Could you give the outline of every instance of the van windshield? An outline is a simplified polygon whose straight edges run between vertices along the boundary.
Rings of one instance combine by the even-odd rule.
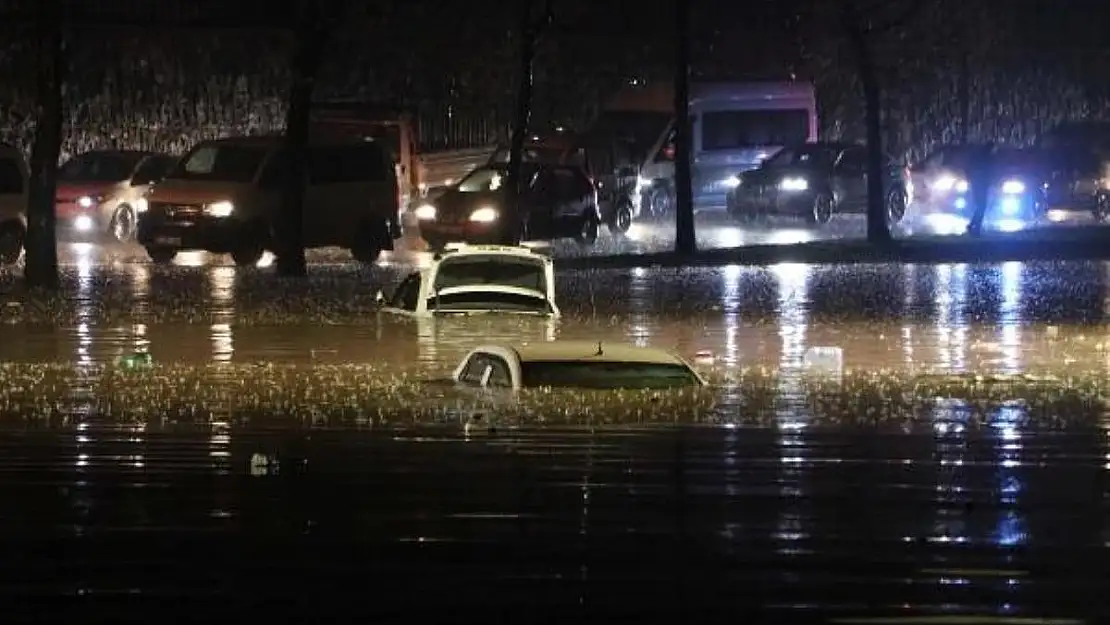
[[[217,181],[222,182],[252,182],[270,149],[264,147],[224,145],[204,145],[196,148],[178,163],[167,177],[169,179]]]

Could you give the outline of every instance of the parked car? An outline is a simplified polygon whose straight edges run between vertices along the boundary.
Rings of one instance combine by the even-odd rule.
[[[450,242],[491,243],[499,241],[504,229],[515,229],[523,240],[548,240],[571,237],[583,245],[592,245],[598,238],[601,221],[596,188],[581,167],[530,161],[521,165],[521,176],[526,182],[519,197],[518,214],[510,217],[503,209],[503,183],[507,174],[507,164],[492,164],[477,168],[433,201],[417,207],[415,212],[421,235],[432,250],[442,249]]]
[[[120,243],[134,239],[139,215],[146,209],[146,197],[153,185],[161,180],[176,163],[176,158],[168,155],[139,151],[90,151],[72,157],[59,168],[55,204],[58,231],[64,235],[80,238],[107,235]]]
[[[140,218],[138,239],[155,263],[170,263],[180,249],[230,253],[238,266],[254,266],[273,245],[272,234],[290,164],[283,137],[269,137],[238,137],[202,142],[185,155],[148,197],[148,211]],[[303,210],[303,240],[306,248],[336,246],[348,248],[357,261],[375,263],[383,249],[393,249],[393,240],[400,237],[398,184],[390,154],[375,141],[315,140],[308,148],[308,167]]]
[[[23,252],[26,230],[26,215],[28,167],[21,151],[11,145],[0,145],[0,264],[11,264],[18,261]]]
[[[383,312],[407,316],[424,317],[446,314],[460,314],[508,313],[558,318],[560,312],[555,300],[553,259],[529,248],[485,245],[463,247],[445,253],[435,259],[428,268],[408,275],[388,296],[380,290],[376,298]]]
[[[834,215],[866,213],[868,200],[866,147],[858,144],[830,142],[809,142],[785,147],[767,159],[757,168],[739,175],[727,197],[728,212],[741,222],[751,222],[770,216],[790,216],[803,218],[812,225],[821,225],[829,222]],[[893,225],[902,219],[908,199],[906,175],[902,168],[888,164],[883,187],[887,217]]]

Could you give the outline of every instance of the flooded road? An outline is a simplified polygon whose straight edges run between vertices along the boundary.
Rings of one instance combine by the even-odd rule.
[[[432,323],[383,318],[373,308],[373,294],[425,259],[412,254],[370,271],[324,257],[308,283],[286,283],[264,273],[190,261],[169,269],[121,259],[68,259],[63,297],[39,301],[19,291],[13,276],[2,277],[0,404],[0,529],[6,556],[0,593],[10,606],[36,598],[34,611],[12,612],[6,622],[135,618],[207,621],[263,617],[280,622],[351,622],[402,614],[407,618],[587,621],[665,616],[670,620],[825,624],[865,616],[941,615],[953,622],[1104,622],[1106,609],[1094,598],[1107,580],[1103,559],[1110,536],[1105,500],[1110,453],[1106,319],[1110,310],[1110,264],[1081,263],[932,266],[812,266],[564,273],[557,278],[565,319],[556,324],[450,319]],[[695,414],[679,401],[603,410],[573,398],[550,399],[544,411],[475,428],[462,404],[423,411],[417,405],[443,403],[417,379],[442,375],[469,345],[491,339],[554,336],[634,341],[675,348],[710,373],[718,398],[712,410]],[[807,348],[840,346],[848,370],[842,378],[817,382],[802,375]],[[116,356],[145,348],[154,355],[155,368],[128,373],[112,366]],[[952,620],[966,615],[1080,619],[1028,621]],[[1041,375],[979,380],[961,374]]]

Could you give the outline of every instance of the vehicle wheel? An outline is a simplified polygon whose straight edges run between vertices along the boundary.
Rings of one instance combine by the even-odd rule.
[[[600,225],[596,215],[591,212],[583,216],[578,231],[575,235],[575,240],[579,245],[586,246],[591,246],[595,244],[599,235]]]
[[[831,195],[824,193],[819,193],[814,198],[811,211],[807,216],[807,221],[812,225],[823,225],[828,223],[832,218],[835,208],[834,201]]]
[[[124,243],[129,242],[134,239],[137,227],[137,219],[134,211],[129,205],[122,205],[116,209],[111,220],[109,230],[110,234],[117,242]]]
[[[616,208],[608,226],[611,233],[616,234],[624,234],[630,229],[633,219],[632,207],[627,204],[622,202]]]
[[[235,264],[239,267],[255,267],[262,258],[265,252],[264,248],[261,244],[253,243],[245,243],[232,250],[231,256]]]
[[[648,204],[649,213],[653,219],[660,219],[670,215],[674,209],[674,199],[669,189],[662,187],[657,187],[649,193]]]
[[[893,189],[887,194],[886,205],[886,212],[889,226],[894,226],[900,223],[903,219],[905,215],[907,207],[907,198],[905,192],[900,189]]]
[[[152,262],[157,265],[166,265],[172,263],[177,254],[177,250],[173,248],[159,247],[147,247],[146,250]]]
[[[21,223],[17,222],[9,222],[0,227],[0,264],[7,265],[13,264],[18,261],[23,250],[25,235],[25,230]]]

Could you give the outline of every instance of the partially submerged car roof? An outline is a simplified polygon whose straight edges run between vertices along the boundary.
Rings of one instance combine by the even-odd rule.
[[[469,245],[463,244],[438,252],[435,256],[435,260],[442,260],[449,257],[456,257],[472,255],[503,255],[529,258],[549,262],[551,258],[537,249],[523,246],[481,245]]]
[[[528,342],[504,344],[503,347],[516,353],[522,363],[533,362],[578,361],[625,363],[660,364],[690,366],[676,354],[667,350],[651,347],[644,347],[622,343],[613,343],[576,340],[560,340],[547,342]]]

